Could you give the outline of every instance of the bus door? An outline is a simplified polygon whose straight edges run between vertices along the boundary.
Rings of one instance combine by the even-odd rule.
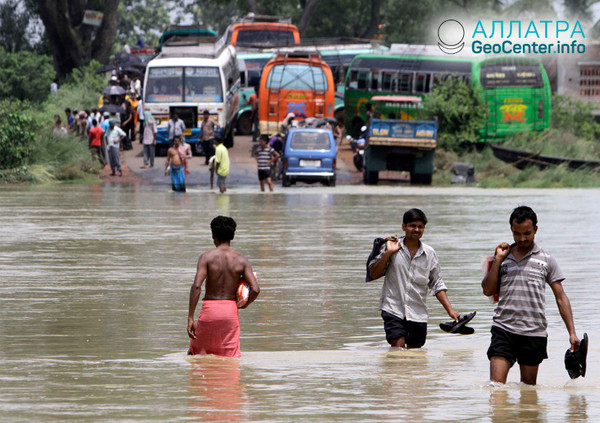
[[[546,112],[546,97],[544,87],[539,88],[535,88],[531,89],[533,98],[532,111],[534,116],[533,119],[534,127],[533,125],[534,130],[539,131],[547,128],[545,116]]]
[[[191,135],[191,128],[197,128],[198,124],[198,109],[196,106],[192,107],[186,106],[170,106],[170,117],[173,113],[177,113],[179,117],[185,124],[186,128],[186,133],[183,135]]]
[[[489,140],[490,139],[496,138],[499,119],[501,119],[501,114],[499,111],[499,106],[497,100],[497,90],[492,88],[493,89],[485,89],[485,103],[487,108],[488,114],[488,119],[485,131],[484,137]]]

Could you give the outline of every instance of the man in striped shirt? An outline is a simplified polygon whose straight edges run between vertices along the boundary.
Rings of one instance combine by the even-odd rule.
[[[506,383],[508,372],[515,362],[519,363],[522,383],[536,385],[539,364],[547,357],[547,322],[545,314],[545,287],[549,285],[555,297],[557,305],[568,332],[572,352],[579,347],[580,341],[576,335],[570,302],[562,286],[564,277],[555,259],[535,244],[534,240],[537,229],[537,216],[530,207],[520,206],[513,210],[509,220],[514,242],[511,246],[505,242],[496,247],[495,256],[490,270],[482,281],[483,293],[488,296],[499,293],[499,300],[493,319],[491,344],[487,352],[490,363],[490,381],[495,382]]]
[[[270,191],[273,191],[274,187],[271,177],[271,166],[280,158],[279,154],[272,147],[267,144],[269,140],[267,135],[263,134],[259,137],[260,146],[255,150],[254,155],[258,164],[258,175],[261,191],[265,192],[265,183],[268,184]]]

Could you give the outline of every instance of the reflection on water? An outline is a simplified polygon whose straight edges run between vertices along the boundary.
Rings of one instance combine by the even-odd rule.
[[[189,358],[191,365],[189,376],[190,396],[190,408],[193,412],[194,420],[203,421],[239,421],[243,416],[245,401],[243,388],[240,382],[240,363],[238,359],[221,358],[212,356],[198,357]]]
[[[185,195],[175,195],[163,187],[107,184],[90,186],[0,187],[0,421],[216,421],[305,421],[527,421],[588,422],[600,420],[598,373],[593,364],[600,336],[595,317],[600,305],[600,289],[596,283],[600,230],[597,220],[600,192],[596,190],[545,190],[414,189],[405,187],[304,187],[262,195],[254,189],[232,189],[230,195],[216,195],[206,190],[191,190]],[[499,241],[511,240],[507,222],[510,209],[521,204],[531,205],[539,214],[538,243],[555,255],[568,279],[563,284],[571,300],[578,332],[590,335],[587,378],[570,381],[562,362],[569,338],[548,289],[549,358],[541,365],[537,388],[520,386],[518,368],[512,369],[506,387],[489,387],[487,351],[493,308],[481,294],[479,257],[489,254]],[[472,323],[476,333],[468,336],[446,334],[437,325],[449,318],[433,297],[429,302],[430,321],[426,346],[418,351],[398,351],[388,348],[377,308],[381,282],[364,283],[365,263],[375,236],[400,232],[401,214],[410,207],[421,207],[430,217],[424,239],[437,250],[453,306],[460,311],[479,311]],[[212,247],[209,222],[217,214],[231,215],[239,222],[233,245],[250,259],[261,283],[261,296],[252,306],[240,312],[242,359],[187,358],[187,299],[199,254]]]

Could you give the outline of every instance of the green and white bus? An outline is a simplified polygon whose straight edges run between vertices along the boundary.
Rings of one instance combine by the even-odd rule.
[[[367,106],[374,95],[414,95],[423,96],[432,92],[434,86],[448,76],[457,77],[479,89],[488,110],[488,120],[485,126],[480,129],[480,142],[499,141],[514,133],[522,131],[540,131],[549,127],[551,108],[550,84],[545,69],[538,59],[519,57],[506,57],[479,59],[472,57],[390,54],[369,54],[356,56],[348,70],[346,77],[345,102],[346,128],[349,133],[357,136],[367,119]],[[377,111],[385,116],[385,110]]]

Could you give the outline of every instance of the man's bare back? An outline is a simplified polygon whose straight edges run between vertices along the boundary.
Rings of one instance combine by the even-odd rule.
[[[194,313],[201,294],[202,285],[206,279],[204,300],[230,300],[235,301],[237,288],[242,276],[250,286],[250,291],[248,301],[242,308],[248,307],[259,295],[260,289],[249,262],[242,254],[231,248],[230,243],[235,233],[236,223],[231,217],[217,216],[211,223],[211,230],[213,234],[213,240],[216,248],[201,255],[198,261],[196,275],[190,291],[188,317],[188,335],[192,340],[196,340],[196,324],[194,320]]]
[[[206,268],[206,278],[205,295],[204,299],[209,300],[235,300],[236,296],[236,291],[241,277],[244,276],[248,279],[246,272],[253,276],[250,264],[246,258],[240,253],[228,246],[223,244],[218,247],[203,254],[199,259],[198,267],[202,266]]]

